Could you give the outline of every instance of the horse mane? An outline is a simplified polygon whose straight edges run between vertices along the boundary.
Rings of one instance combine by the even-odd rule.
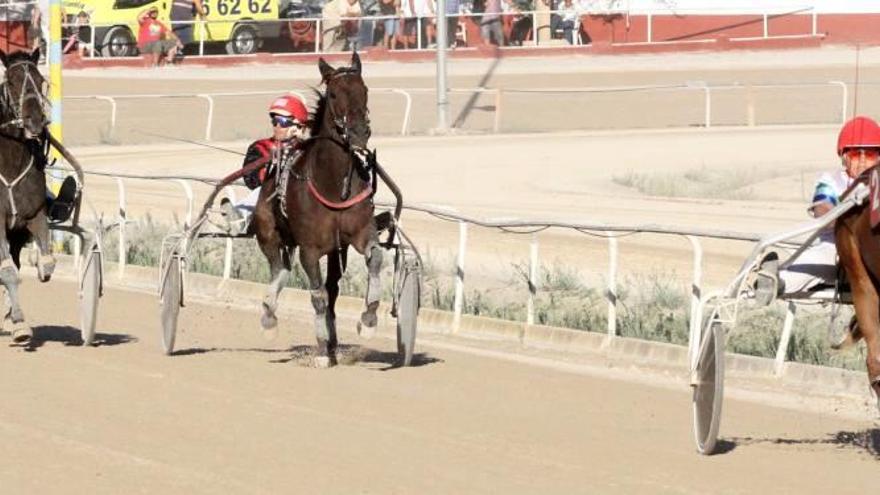
[[[325,110],[328,103],[326,92],[323,92],[316,88],[312,88],[317,98],[317,102],[316,102],[312,117],[312,121],[309,129],[310,131],[310,136],[316,136],[323,126],[323,122]]]

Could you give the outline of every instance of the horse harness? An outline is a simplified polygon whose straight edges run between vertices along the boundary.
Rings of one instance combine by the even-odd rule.
[[[348,173],[343,181],[342,189],[340,193],[341,202],[335,202],[328,199],[321,194],[314,185],[310,168],[306,168],[304,174],[293,170],[294,166],[304,154],[302,147],[281,146],[274,149],[270,167],[274,169],[268,173],[275,173],[276,183],[275,189],[268,199],[277,198],[282,215],[287,219],[287,191],[290,178],[305,182],[309,194],[322,205],[332,210],[345,210],[373,196],[375,191],[372,185],[376,183],[376,168],[371,166],[374,154],[368,151],[363,152],[363,157],[355,150],[341,141],[329,136],[316,136],[304,141],[328,140],[349,151],[352,161]],[[351,184],[358,167],[371,175],[366,187],[355,196],[351,197]]]
[[[15,101],[9,91],[9,85],[5,80],[1,85],[0,100],[4,106],[10,110],[12,118],[0,124],[0,128],[11,127],[18,129],[23,128],[24,124],[22,113],[25,101],[37,98],[44,109],[48,106],[48,101],[43,94],[41,89],[26,68],[27,65],[36,65],[27,59],[9,65],[6,69],[6,73],[18,67],[25,67],[21,91],[17,99],[18,105],[11,104]],[[27,166],[11,181],[0,173],[0,181],[6,189],[8,195],[12,217],[11,226],[17,222],[18,211],[13,190],[33,168],[34,162],[35,150],[31,149]],[[35,90],[29,95],[27,91],[30,86]],[[48,139],[42,145],[48,148]]]
[[[11,110],[11,119],[5,122],[0,123],[0,127],[12,127],[20,129],[24,126],[24,122],[22,114],[24,103],[30,99],[37,99],[44,110],[44,114],[49,114],[46,110],[49,106],[48,100],[43,94],[42,88],[39,87],[34,79],[26,68],[27,65],[35,66],[35,64],[29,60],[24,60],[13,63],[6,68],[7,73],[18,67],[23,67],[23,80],[20,92],[16,101],[9,91],[9,87],[7,82],[1,83],[2,89],[0,95],[3,105]],[[33,92],[28,93],[28,87],[33,87]],[[17,105],[11,104],[17,101]]]

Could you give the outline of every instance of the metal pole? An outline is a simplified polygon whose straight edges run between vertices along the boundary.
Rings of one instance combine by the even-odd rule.
[[[538,275],[538,236],[536,232],[532,237],[530,245],[529,271],[528,278],[528,285],[529,293],[527,305],[527,325],[533,325],[535,321],[535,299],[537,291]]]
[[[467,240],[467,222],[459,221],[459,245],[456,266],[455,282],[454,305],[453,307],[454,313],[452,333],[456,333],[459,329],[463,307],[464,271],[465,255]]]
[[[777,350],[775,361],[775,372],[776,376],[780,376],[784,370],[784,366],[787,350],[789,346],[796,310],[796,306],[793,301],[789,301],[779,346]]]
[[[437,39],[436,56],[436,80],[437,102],[437,131],[445,134],[448,130],[448,112],[449,108],[446,65],[446,51],[448,44],[448,36],[446,18],[446,0],[437,0],[436,19],[437,19],[436,34]]]
[[[49,52],[47,56],[49,67],[49,89],[48,94],[51,110],[49,129],[50,133],[57,139],[59,143],[63,143],[62,120],[62,49],[61,45],[62,37],[62,21],[61,0],[49,0]],[[49,174],[51,178],[49,186],[52,190],[57,192],[63,180],[64,173],[59,170],[50,170]],[[52,243],[55,250],[60,251],[63,245],[63,234],[57,231],[52,234]],[[49,151],[53,158],[60,159],[62,155],[52,146]]]
[[[609,235],[608,239],[609,245],[609,265],[607,289],[606,298],[608,303],[607,342],[616,335],[616,304],[617,300],[616,281],[616,276],[618,260],[618,242],[611,232],[607,232],[604,234]]]
[[[122,178],[117,177],[116,180],[118,188],[118,203],[119,207],[118,216],[119,225],[118,268],[118,276],[121,280],[124,276],[127,257],[126,234],[126,203],[124,183]]]

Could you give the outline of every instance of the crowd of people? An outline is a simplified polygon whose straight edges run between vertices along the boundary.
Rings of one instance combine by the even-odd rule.
[[[380,46],[390,50],[402,49],[435,48],[437,41],[437,0],[328,0],[323,4],[321,33],[316,34],[324,50],[360,50],[373,46]],[[505,46],[522,45],[534,37],[535,17],[528,13],[538,7],[551,10],[548,24],[537,29],[549,29],[549,37],[561,39],[570,44],[578,44],[582,28],[578,19],[585,11],[580,0],[533,0],[537,5],[528,0],[446,0],[445,7],[448,46],[454,48],[460,43]],[[158,19],[159,9],[153,4],[138,13],[137,47],[155,66],[179,61],[185,46],[193,41],[193,21],[206,19],[206,10],[200,0],[172,0],[169,23]],[[75,13],[72,26],[68,28],[63,53],[76,53],[83,57],[93,55],[101,41],[94,39],[94,29],[89,12],[84,9]],[[46,20],[39,5],[30,4],[20,17],[30,19],[27,39],[36,47],[46,39]],[[468,24],[473,32],[468,40]]]

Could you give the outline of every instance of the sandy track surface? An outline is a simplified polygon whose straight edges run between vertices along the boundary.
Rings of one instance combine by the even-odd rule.
[[[370,493],[762,493],[861,493],[876,481],[877,431],[869,424],[731,400],[726,403],[724,433],[728,452],[706,459],[695,454],[691,441],[688,390],[672,390],[508,361],[435,347],[420,346],[416,367],[392,370],[393,342],[379,338],[365,343],[344,332],[346,363],[332,370],[311,369],[308,354],[312,339],[311,324],[283,317],[281,337],[269,344],[258,335],[256,312],[193,303],[181,313],[180,356],[166,357],[159,352],[156,299],[150,294],[109,289],[102,303],[98,347],[78,347],[74,286],[58,280],[44,286],[27,277],[24,283],[25,308],[35,326],[38,345],[31,351],[0,345],[0,372],[3,376],[0,433],[4,461],[0,466],[0,485],[10,493],[267,493],[271,492]],[[861,444],[874,432],[874,445]]]

